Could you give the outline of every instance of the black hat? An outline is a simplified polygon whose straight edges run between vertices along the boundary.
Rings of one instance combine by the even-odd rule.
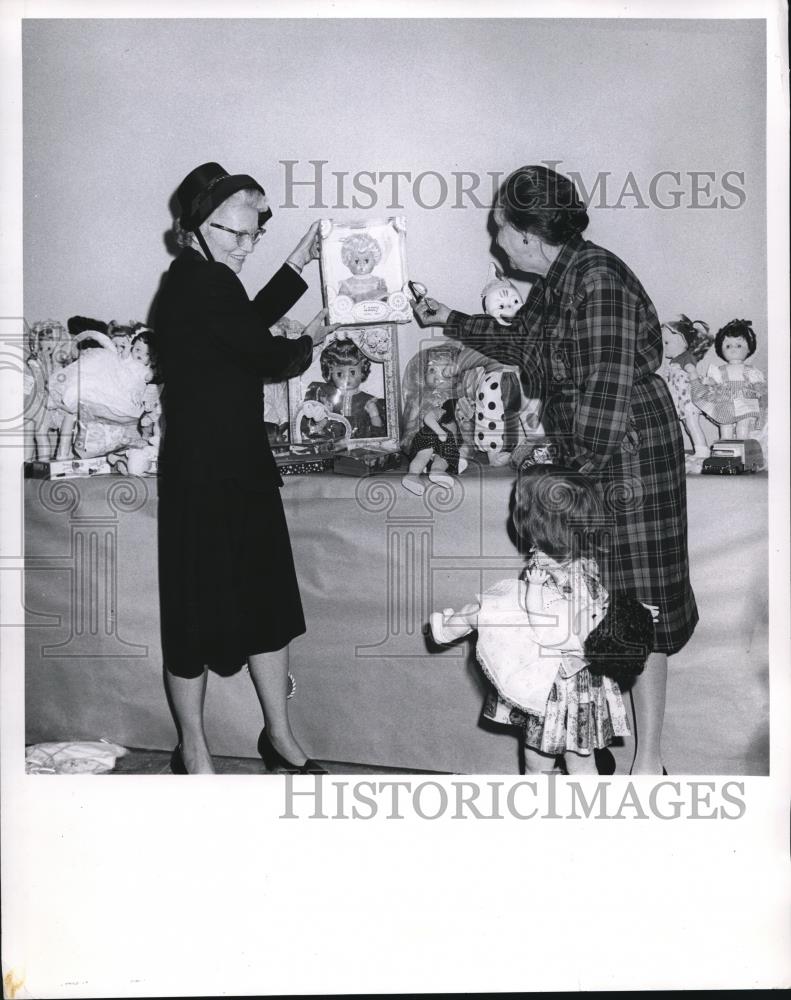
[[[233,194],[244,189],[255,189],[265,195],[264,188],[248,174],[229,175],[225,169],[216,162],[208,162],[196,168],[187,175],[179,186],[176,193],[181,210],[179,221],[183,228],[194,231],[211,213]],[[271,216],[271,212],[268,208],[259,215],[259,226]]]

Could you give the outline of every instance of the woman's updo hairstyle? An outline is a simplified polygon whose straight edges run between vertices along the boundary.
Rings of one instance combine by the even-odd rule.
[[[521,166],[507,178],[499,190],[495,205],[495,211],[499,210],[503,219],[519,231],[536,235],[546,243],[554,246],[561,245],[587,228],[590,219],[571,179],[544,166]]]

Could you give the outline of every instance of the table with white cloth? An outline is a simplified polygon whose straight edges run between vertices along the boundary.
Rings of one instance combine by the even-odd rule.
[[[494,580],[519,573],[522,563],[508,528],[513,472],[473,465],[450,491],[431,484],[422,498],[403,489],[397,472],[359,478],[327,474],[287,476],[282,492],[309,631],[291,645],[291,667],[297,687],[289,708],[295,731],[310,755],[325,760],[454,773],[517,773],[517,733],[480,722],[486,683],[476,665],[471,641],[439,649],[424,634],[430,611],[465,604]],[[171,749],[177,735],[164,692],[157,586],[157,479],[98,475],[89,479],[25,480],[26,742],[106,738],[132,748]],[[701,621],[689,644],[671,660],[663,755],[670,774],[768,774],[768,708],[767,475],[687,477],[691,575]],[[205,725],[213,753],[254,757],[263,717],[245,668],[231,678],[210,677]],[[613,751],[621,771],[630,751],[628,744]]]

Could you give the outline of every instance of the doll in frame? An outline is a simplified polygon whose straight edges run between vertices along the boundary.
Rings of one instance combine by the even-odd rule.
[[[411,321],[411,310],[406,292],[405,221],[402,217],[394,217],[384,221],[345,224],[323,219],[320,227],[322,287],[325,304],[329,311],[328,322],[349,325],[371,323],[405,323]]]
[[[340,328],[315,349],[312,365],[302,375],[288,382],[292,444],[332,442],[336,451],[346,448],[370,448],[386,451],[396,451],[398,447],[399,425],[396,336],[391,326]]]

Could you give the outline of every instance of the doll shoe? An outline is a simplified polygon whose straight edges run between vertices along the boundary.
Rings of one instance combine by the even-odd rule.
[[[452,490],[454,483],[454,477],[445,472],[429,472],[428,477],[431,482],[444,488],[450,490]]]
[[[430,617],[430,629],[432,637],[437,644],[449,644],[454,638],[448,635],[445,630],[444,620],[446,612],[433,612]]]
[[[402,485],[408,490],[416,495],[421,496],[425,493],[425,487],[419,476],[413,474],[409,474],[402,477]]]

